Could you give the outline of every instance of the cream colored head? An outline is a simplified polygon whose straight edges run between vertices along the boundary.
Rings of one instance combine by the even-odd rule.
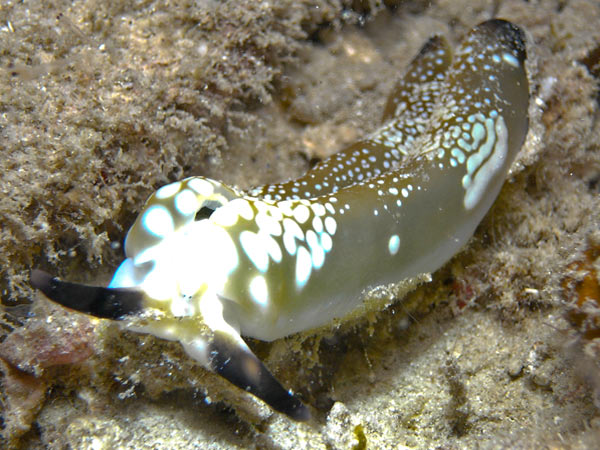
[[[174,315],[180,316],[193,314],[192,307],[188,300],[202,290],[209,281],[212,286],[225,281],[227,276],[237,265],[237,254],[231,240],[223,229],[208,219],[214,211],[242,195],[233,189],[217,181],[199,177],[193,177],[161,187],[150,197],[128,233],[125,243],[126,259],[115,273],[109,288],[139,287],[150,299],[161,301],[171,301],[171,310]]]

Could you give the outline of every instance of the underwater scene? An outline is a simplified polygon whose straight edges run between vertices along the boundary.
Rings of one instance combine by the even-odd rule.
[[[358,0],[134,2],[0,2],[0,177],[0,447],[12,449],[199,449],[597,448],[600,430],[600,3],[592,1],[398,1]]]

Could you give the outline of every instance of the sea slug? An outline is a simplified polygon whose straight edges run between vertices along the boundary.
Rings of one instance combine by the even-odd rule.
[[[444,37],[433,36],[411,63],[403,79],[397,84],[385,108],[383,127],[316,166],[303,177],[288,182],[264,186],[245,192],[204,177],[193,177],[161,187],[148,201],[127,235],[125,246],[126,257],[107,288],[65,282],[34,269],[31,283],[51,299],[67,307],[100,317],[118,320],[130,328],[180,342],[189,356],[297,421],[309,419],[309,408],[281,385],[247,346],[241,335],[269,341],[341,320],[362,305],[364,289],[434,271],[461,249],[493,203],[528,130],[528,83],[525,68],[526,53],[523,32],[516,26],[498,18],[481,24],[467,34],[454,55]]]

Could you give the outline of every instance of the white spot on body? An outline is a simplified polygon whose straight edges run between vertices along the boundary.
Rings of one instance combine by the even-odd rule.
[[[463,164],[466,160],[466,158],[465,154],[461,150],[457,148],[453,148],[451,151],[451,155],[457,160],[459,164]]]
[[[174,230],[174,222],[172,216],[166,207],[159,205],[152,206],[142,215],[142,224],[145,230],[156,236],[163,237]]]
[[[321,268],[324,262],[325,258],[325,253],[319,242],[319,238],[315,232],[309,229],[306,234],[306,241],[309,246],[311,251],[312,263],[313,267],[317,270]]]
[[[502,55],[502,59],[508,64],[516,68],[517,67],[519,66],[519,62],[517,58],[513,55],[509,53],[505,53]]]
[[[261,212],[256,215],[255,221],[258,227],[260,232],[264,232],[276,236],[280,236],[282,232],[282,228],[280,222],[276,220],[272,217],[263,212]]]
[[[288,200],[286,200],[278,203],[278,207],[281,212],[288,217],[293,215],[293,210],[292,208],[293,202]]]
[[[249,201],[240,197],[239,199],[235,199],[230,202],[229,205],[235,205],[236,208],[239,215],[246,220],[252,220],[254,216],[254,211],[251,206]]]
[[[324,223],[325,223],[325,227],[327,231],[330,235],[334,235],[336,231],[337,227],[337,223],[335,219],[332,217],[326,217]]]
[[[303,246],[299,246],[298,248],[296,260],[296,268],[295,272],[296,280],[296,284],[297,288],[302,288],[307,282],[310,276],[312,268],[312,259],[309,251]]]
[[[400,245],[400,239],[398,235],[392,235],[389,240],[388,243],[388,250],[391,255],[396,255],[399,249]]]
[[[263,240],[266,249],[269,255],[273,261],[277,263],[281,262],[282,258],[282,254],[280,246],[278,242],[271,236],[264,233],[260,233],[259,235]]]
[[[302,230],[298,224],[294,220],[290,218],[285,218],[283,221],[284,232],[283,235],[283,240],[284,246],[288,254],[292,255],[296,254],[297,249],[295,239],[297,239],[301,241],[304,240],[304,234]]]
[[[310,205],[313,212],[316,216],[322,216],[326,214],[326,211],[324,206],[318,203],[314,203]]]
[[[318,217],[314,217],[312,223],[313,228],[317,233],[321,233],[323,230],[323,222],[321,218],[317,216]]]

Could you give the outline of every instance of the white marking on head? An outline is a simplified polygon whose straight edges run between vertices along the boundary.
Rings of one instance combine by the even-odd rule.
[[[263,275],[256,275],[251,281],[249,287],[250,294],[252,298],[256,303],[262,307],[268,306],[269,299],[269,295],[267,283]]]
[[[238,266],[239,262],[237,247],[229,233],[222,228],[214,225],[210,228],[200,222],[195,222],[189,231],[188,235],[184,237],[186,243],[192,241],[203,241],[200,249],[188,252],[190,260],[185,265],[190,268],[190,277],[198,278],[197,274],[199,269],[195,263],[198,259],[198,253],[211,255],[211,258],[202,258],[211,269],[201,267],[210,276],[204,278],[211,281],[215,275],[210,274],[212,270],[228,275]]]
[[[278,203],[278,207],[281,212],[286,216],[291,216],[293,215],[293,211],[292,207],[293,203],[291,200],[285,200]]]
[[[232,201],[215,210],[215,212],[210,216],[210,220],[219,225],[224,227],[228,227],[232,226],[236,224],[239,216],[238,209],[235,204],[232,206],[233,201]]]
[[[161,300],[165,301],[170,299],[177,295],[175,288],[175,275],[172,270],[165,271],[163,265],[155,262],[153,269],[147,274],[140,286],[145,293],[150,297],[156,300]]]
[[[263,212],[259,212],[255,217],[255,221],[258,227],[260,232],[264,232],[276,236],[280,236],[282,232],[282,228],[280,222],[276,220],[272,217]]]
[[[207,197],[213,194],[214,190],[213,184],[206,180],[198,177],[190,179],[187,183],[187,185],[199,194],[203,196]]]
[[[243,198],[237,198],[228,203],[228,205],[232,205],[236,208],[239,215],[246,220],[252,220],[254,217],[254,211],[251,206],[249,201]]]
[[[211,287],[216,288],[223,285],[232,271],[237,267],[239,263],[237,249],[228,233],[222,228],[208,221],[199,221],[189,223],[156,244],[145,249],[136,256],[133,267],[134,278],[143,278],[137,284],[150,297],[157,300],[166,300],[177,301],[182,297],[191,298],[205,285],[210,282]],[[184,314],[184,304],[172,306],[178,313]],[[211,258],[198,258],[203,254],[210,254]]]
[[[298,223],[302,224],[306,222],[310,216],[310,212],[306,205],[300,204],[293,210],[293,215],[295,219]]]
[[[241,232],[239,239],[245,253],[250,260],[259,271],[263,273],[267,272],[269,261],[268,252],[264,242],[258,234],[247,230]]]
[[[170,213],[166,207],[160,205],[150,206],[143,214],[142,223],[145,230],[156,236],[163,237],[170,233],[174,230],[174,222]]]
[[[175,182],[164,186],[157,190],[155,194],[155,198],[159,199],[163,199],[168,198],[176,194],[179,190],[181,186],[181,182]]]
[[[283,218],[283,213],[282,209],[277,206],[275,206],[264,201],[255,201],[255,206],[259,213],[263,213],[271,216],[275,220],[280,222]]]
[[[196,227],[196,222],[189,226],[190,232],[182,236],[179,243],[180,251],[161,262],[164,266],[177,267],[177,277],[180,295],[193,297],[207,281],[212,283],[215,276],[209,271],[220,272],[225,272],[217,276],[223,279],[230,270],[238,265],[238,258],[237,251],[229,235],[221,227],[214,227],[207,235],[197,239],[195,230],[202,232],[206,231],[204,227]],[[212,267],[208,269],[203,266],[209,264],[205,259],[210,259]],[[211,258],[198,258],[204,254],[211,255]],[[213,253],[217,247],[217,254]]]
[[[133,259],[133,264],[138,267],[154,259],[156,252],[156,248],[158,248],[158,244],[153,246],[147,247],[137,253]]]
[[[196,194],[190,190],[186,189],[178,193],[175,198],[175,206],[178,212],[185,216],[195,214],[198,208],[199,204]]]

